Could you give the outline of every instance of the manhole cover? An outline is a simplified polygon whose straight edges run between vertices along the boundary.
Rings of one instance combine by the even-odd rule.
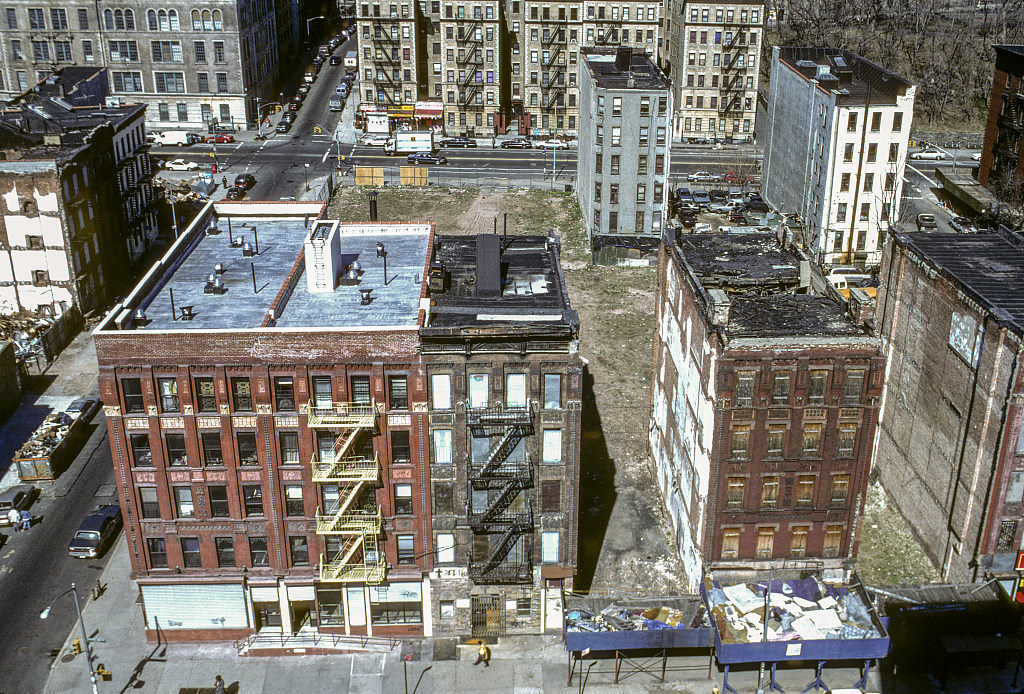
[[[64,655],[61,659],[61,661],[66,663],[74,660],[75,656],[73,653],[69,653]]]

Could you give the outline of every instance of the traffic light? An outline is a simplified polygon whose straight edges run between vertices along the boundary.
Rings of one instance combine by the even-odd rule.
[[[83,650],[80,638],[74,638],[72,645],[72,649],[75,655],[80,654],[84,651]]]
[[[95,673],[98,678],[102,681],[112,681],[112,674],[109,670],[105,669],[105,665],[103,663],[99,663],[96,668]]]

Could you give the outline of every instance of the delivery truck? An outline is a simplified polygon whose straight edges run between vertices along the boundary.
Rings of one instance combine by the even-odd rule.
[[[176,146],[181,147],[199,142],[201,138],[198,134],[192,132],[180,131],[165,131],[154,134],[154,140],[156,144],[163,146]]]
[[[416,152],[432,152],[434,148],[433,131],[397,131],[384,146],[384,153],[389,156],[398,155],[407,155]]]

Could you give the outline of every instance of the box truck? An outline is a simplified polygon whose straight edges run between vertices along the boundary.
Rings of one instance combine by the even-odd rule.
[[[398,131],[388,141],[383,148],[386,155],[408,154],[416,152],[430,152],[434,150],[433,131]]]

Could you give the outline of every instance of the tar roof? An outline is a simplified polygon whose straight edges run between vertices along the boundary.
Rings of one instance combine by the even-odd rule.
[[[48,98],[34,103],[0,108],[0,146],[6,150],[17,150],[22,157],[64,158],[71,155],[86,143],[87,138],[97,127],[110,123],[115,129],[135,117],[141,117],[146,107],[142,105],[111,107],[74,107],[62,99]],[[50,145],[48,138],[59,136],[59,145]]]
[[[602,88],[611,89],[666,90],[671,87],[671,82],[643,51],[632,52],[628,69],[623,70],[616,64],[616,48],[594,48],[584,50],[582,54],[590,74],[597,85]]]
[[[897,97],[903,96],[912,85],[908,80],[846,49],[832,48],[783,46],[779,49],[779,59],[792,70],[817,80],[819,88],[836,93],[836,102],[863,105],[868,98],[873,105],[895,104]],[[818,66],[827,66],[827,72],[819,70]]]
[[[767,338],[801,336],[855,336],[864,334],[863,330],[854,325],[848,317],[845,305],[831,297],[806,294],[777,294],[765,296],[752,294],[732,295],[728,318],[727,335],[734,338],[745,337]]]
[[[693,234],[680,236],[676,248],[685,258],[686,262],[705,288],[741,289],[753,285],[761,287],[770,284],[789,286],[798,284],[800,279],[800,258],[791,251],[783,249],[773,233],[752,233],[748,234]]]
[[[972,234],[914,232],[894,235],[896,240],[956,285],[992,315],[998,323],[1009,327],[1019,334],[1024,335],[1024,296],[1020,291],[1024,283],[1024,241],[1010,231],[998,231]]]
[[[310,293],[304,274],[303,246],[314,215],[301,215],[310,205],[299,204],[298,215],[283,213],[289,203],[253,203],[236,203],[230,208],[238,213],[215,215],[209,206],[185,238],[173,247],[141,285],[147,291],[137,300],[134,295],[124,304],[130,310],[144,309],[145,321],[132,324],[135,330],[248,330],[262,327],[294,329],[340,329],[417,326],[424,273],[432,229],[430,224],[341,224],[321,221],[317,224],[338,225],[340,246],[347,265],[357,260],[362,267],[357,282],[337,284],[333,291]],[[386,244],[388,281],[384,282],[383,262],[376,252],[378,241]],[[220,280],[224,293],[209,293],[207,286],[211,276]],[[372,289],[372,302],[363,305],[360,289]],[[192,315],[191,320],[181,320],[183,307]],[[260,214],[261,210],[271,209],[277,214]],[[132,325],[121,316],[117,322]],[[223,272],[215,272],[219,263]]]
[[[559,263],[559,245],[553,237],[537,236],[500,237],[495,235],[463,236],[444,235],[436,238],[434,263],[442,266],[450,275],[445,291],[431,291],[431,308],[424,334],[445,334],[458,332],[462,329],[490,326],[538,326],[577,330],[579,317],[571,309]],[[487,291],[488,285],[495,288],[493,294]],[[478,259],[478,248],[483,256]]]

